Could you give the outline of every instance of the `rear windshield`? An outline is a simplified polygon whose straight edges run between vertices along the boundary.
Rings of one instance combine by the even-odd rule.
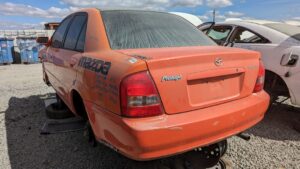
[[[295,26],[281,23],[271,23],[269,24],[265,24],[265,26],[266,26],[273,29],[285,34],[296,39],[300,41],[300,27]]]
[[[176,47],[193,46],[204,46],[215,45],[215,43],[206,36],[199,30],[193,25],[184,19],[175,15],[171,14],[158,12],[138,11],[119,11],[101,11],[102,17],[106,28],[106,32],[112,49],[125,49],[148,48]]]

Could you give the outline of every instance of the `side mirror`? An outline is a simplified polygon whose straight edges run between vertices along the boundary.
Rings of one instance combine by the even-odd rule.
[[[290,54],[286,54],[282,56],[281,63],[279,63],[283,66],[295,66],[299,58],[299,57],[298,55]]]
[[[47,46],[49,43],[49,38],[47,37],[38,37],[36,40],[36,42],[40,44],[45,45]]]

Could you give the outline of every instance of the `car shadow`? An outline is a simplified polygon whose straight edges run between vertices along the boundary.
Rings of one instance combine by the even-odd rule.
[[[254,127],[246,131],[246,133],[265,138],[274,140],[283,141],[287,140],[288,141],[299,141],[300,139],[300,133],[295,130],[294,127],[296,124],[300,125],[300,108],[295,107],[287,104],[283,104],[277,103],[272,105],[271,109],[267,112],[263,120]]]
[[[99,144],[94,148],[89,145],[83,131],[49,135],[40,135],[40,130],[46,120],[44,104],[44,99],[56,96],[53,94],[49,94],[47,95],[37,95],[24,98],[18,98],[14,97],[10,98],[8,109],[4,111],[5,115],[5,122],[8,152],[10,163],[12,169],[20,169],[29,168],[33,169],[37,168],[50,169],[95,169],[137,169],[144,168],[146,169],[161,168],[152,166],[159,166],[162,161],[137,162],[129,159],[112,150],[111,149]]]
[[[48,94],[46,95],[36,95],[24,98],[11,97],[9,101],[9,106],[5,111],[0,113],[5,113],[5,123],[7,142],[7,148],[10,164],[12,169],[36,168],[51,169],[108,169],[171,169],[165,165],[172,163],[172,158],[167,158],[160,160],[145,162],[138,162],[131,160],[108,148],[100,144],[95,148],[89,145],[83,131],[73,132],[61,134],[45,135],[40,135],[40,130],[46,120],[44,103],[44,99],[53,98],[55,94]],[[292,120],[298,118],[300,114],[293,111],[286,111],[286,108],[279,106],[273,111],[267,114],[264,120],[255,127],[249,130],[248,133],[258,136],[278,140],[300,140],[300,134],[292,129]],[[289,134],[291,132],[295,133],[293,135]]]

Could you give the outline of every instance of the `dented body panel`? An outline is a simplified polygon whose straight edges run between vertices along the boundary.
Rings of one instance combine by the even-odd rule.
[[[137,160],[149,160],[177,154],[220,141],[237,134],[253,126],[262,119],[269,103],[269,96],[263,91],[253,94],[253,89],[256,82],[259,66],[259,54],[251,51],[213,46],[175,47],[143,49],[121,49],[115,50],[111,49],[104,25],[99,10],[95,9],[80,10],[80,14],[85,13],[88,17],[83,51],[79,51],[49,46],[43,60],[43,70],[47,78],[57,93],[64,101],[74,114],[81,115],[82,112],[76,112],[74,100],[74,93],[78,93],[82,99],[91,125],[97,139],[128,157]],[[136,73],[148,71],[160,96],[164,113],[158,116],[141,118],[129,118],[122,116],[120,96],[120,86],[124,78]]]
[[[216,143],[229,137],[240,133],[261,121],[269,103],[268,96],[264,91],[257,94],[253,94],[245,98],[230,102],[220,105],[179,114],[171,115],[166,114],[160,116],[141,119],[137,119],[123,118],[108,112],[104,109],[90,102],[86,102],[89,113],[93,115],[94,124],[94,130],[98,138],[111,145],[121,153],[130,158],[137,160],[150,160],[186,152],[198,147],[206,146],[211,144]]]

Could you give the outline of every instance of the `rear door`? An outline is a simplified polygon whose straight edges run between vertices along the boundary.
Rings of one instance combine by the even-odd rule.
[[[234,47],[242,48],[252,50],[258,50],[261,52],[263,52],[264,48],[268,45],[266,44],[271,44],[269,40],[255,32],[245,28],[241,27],[237,27],[234,31],[229,41],[232,42],[234,42]]]
[[[62,92],[63,95],[65,95],[65,98],[68,98],[69,91],[70,91],[73,85],[75,85],[76,75],[76,66],[82,56],[82,54],[84,51],[84,44],[86,31],[87,15],[86,13],[76,13],[73,18],[70,24],[63,43],[63,47],[54,55],[61,61],[56,64],[55,64],[57,71],[56,69],[58,79]]]
[[[276,44],[272,43],[271,41],[259,34],[254,32],[254,31],[241,27],[237,27],[233,33],[231,38],[230,39],[231,42],[234,42],[234,47],[248,49],[257,51],[261,53],[263,62],[266,69],[274,72],[280,75],[286,74],[286,70],[280,65],[280,60],[282,56],[284,53],[283,52],[284,48],[281,47]]]

